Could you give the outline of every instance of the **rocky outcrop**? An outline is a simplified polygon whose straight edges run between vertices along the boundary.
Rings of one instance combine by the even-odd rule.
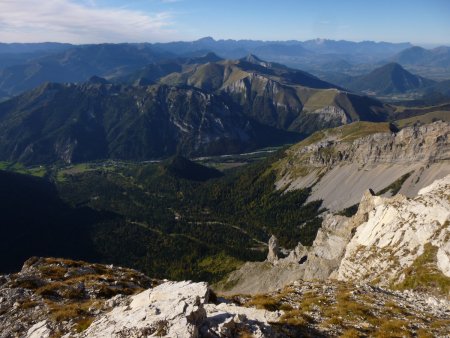
[[[333,211],[337,211],[357,203],[365,190],[371,188],[375,191],[380,191],[406,175],[410,176],[401,184],[399,192],[409,197],[415,196],[420,189],[430,184],[435,180],[450,174],[450,122],[436,122],[426,125],[409,127],[393,133],[382,125],[359,123],[321,132],[291,148],[277,166],[279,179],[276,184],[278,189],[296,190],[312,186],[312,191],[308,201],[323,200],[323,206]]]
[[[323,124],[335,121],[337,125],[344,125],[350,123],[351,121],[347,115],[346,115],[344,110],[338,107],[334,106],[326,106],[324,107],[313,111],[309,114],[314,114],[318,115],[317,119],[322,121]]]
[[[329,213],[324,216],[322,224],[311,247],[305,247],[300,243],[284,258],[274,259],[273,248],[276,239],[272,236],[269,242],[269,253],[266,262],[249,262],[245,264],[238,270],[230,274],[224,282],[218,285],[219,290],[226,294],[244,293],[251,294],[273,291],[300,279],[307,280],[325,280],[338,270],[347,246],[353,235],[354,229],[367,220],[369,211],[383,200],[379,197],[373,196],[373,192],[369,190],[363,196],[358,211],[354,217],[350,218]]]
[[[308,146],[298,149],[297,157],[302,159],[301,162],[313,167],[334,166],[345,162],[350,163],[356,163],[361,166],[372,165],[382,163],[409,163],[418,161],[427,163],[450,159],[450,141],[449,137],[450,129],[450,124],[447,122],[436,122],[430,124],[405,128],[397,132],[393,132],[375,133],[371,135],[359,137],[352,141],[346,139],[345,130],[341,135],[337,129],[335,134],[330,136]]]
[[[401,195],[390,198],[372,197],[381,201],[372,203],[367,220],[358,226],[354,235],[349,243],[336,275],[337,279],[363,282],[375,282],[381,285],[399,285],[408,278],[421,279],[420,272],[430,274],[441,274],[443,279],[447,278],[450,284],[450,274],[448,268],[450,253],[448,249],[450,238],[450,175],[437,181],[420,191],[417,197],[409,199]],[[424,262],[427,266],[417,266],[416,276],[411,276],[411,267],[418,258],[427,255],[429,260]],[[434,286],[439,289],[439,284]]]
[[[305,247],[300,244],[285,258],[263,262],[246,263],[238,270],[230,274],[224,282],[218,285],[218,289],[226,294],[245,293],[252,294],[273,291],[297,280],[321,280],[336,279],[361,283],[369,283],[400,288],[419,288],[423,291],[446,296],[448,286],[450,282],[449,264],[450,260],[450,175],[421,190],[417,197],[410,199],[402,195],[389,198],[374,195],[373,191],[367,190],[361,199],[357,213],[352,218],[329,213],[324,216],[322,225],[311,247]]]

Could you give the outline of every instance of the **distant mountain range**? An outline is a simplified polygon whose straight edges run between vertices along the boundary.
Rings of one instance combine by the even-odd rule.
[[[338,41],[323,39],[308,40],[303,42],[294,40],[288,41],[229,40],[215,40],[210,37],[206,37],[192,42],[176,42],[156,44],[154,46],[159,49],[176,54],[185,54],[196,53],[199,51],[212,51],[225,58],[241,58],[245,55],[250,54],[256,54],[262,58],[296,67],[303,68],[308,65],[318,65],[337,60],[335,59],[350,60],[353,62],[372,62],[390,57],[403,50],[413,46],[409,43],[393,43],[366,41],[360,42],[354,42],[342,40]]]
[[[0,54],[9,54],[14,55],[30,53],[43,52],[43,53],[58,52],[65,50],[74,46],[74,45],[70,44],[62,43],[42,42],[44,43],[0,43]]]
[[[217,40],[207,37],[194,41],[161,43],[78,45],[52,43],[30,44],[0,44],[0,92],[2,97],[16,95],[33,88],[45,82],[83,82],[94,76],[109,78],[126,77],[139,70],[148,73],[143,77],[152,81],[171,71],[181,71],[173,67],[173,61],[180,64],[180,57],[189,63],[188,59],[215,55],[216,59],[207,61],[218,61],[217,58],[232,59],[240,59],[252,53],[263,59],[284,64],[288,66],[309,71],[330,79],[330,73],[344,73],[352,76],[365,74],[384,63],[396,62],[427,78],[426,72],[431,72],[434,77],[439,78],[443,68],[450,66],[449,47],[441,47],[429,50],[413,46],[409,43],[393,43],[366,41],[357,42],[320,39],[300,41]],[[148,70],[141,69],[148,64]]]
[[[74,46],[69,44],[55,43],[0,43],[0,69],[15,65],[24,64],[31,60],[48,55],[58,53],[73,47]]]
[[[302,69],[333,69],[337,64],[348,63],[371,63],[392,57],[397,53],[412,46],[410,43],[359,42],[324,40],[294,41],[215,40],[208,37],[190,42],[123,44],[76,45],[54,43],[28,44],[0,44],[0,90],[11,96],[33,88],[47,81],[60,82],[83,82],[93,76],[110,77],[125,76],[151,63],[166,63],[170,60],[178,58],[196,58],[212,52],[223,58],[238,59],[250,54],[255,54],[264,59]]]
[[[108,158],[142,160],[166,157],[179,153],[191,156],[233,153],[295,141],[317,130],[349,123],[356,120],[383,121],[388,116],[390,108],[375,100],[346,92],[305,72],[268,62],[251,55],[244,59],[202,63],[181,63],[176,67],[182,70],[165,76],[152,85],[133,85],[113,84],[97,76],[84,84],[46,84],[15,98],[0,104],[0,159],[28,163],[46,163],[61,160],[68,163]],[[210,54],[204,61],[218,58]],[[135,82],[143,79],[137,78],[129,80]]]
[[[148,64],[167,56],[167,55],[156,51],[148,45],[112,44],[104,44],[100,45],[90,45],[74,47],[68,49],[64,47],[64,51],[51,54],[33,59],[23,64],[15,65],[0,70],[0,90],[2,90],[10,95],[16,95],[25,91],[33,88],[45,82],[84,82],[94,75],[106,77],[111,76],[117,76],[134,71]]]

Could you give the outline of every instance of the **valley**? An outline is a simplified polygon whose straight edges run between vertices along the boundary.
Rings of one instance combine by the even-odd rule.
[[[44,176],[54,184],[59,198],[75,211],[84,209],[104,215],[90,226],[88,242],[94,251],[90,257],[139,269],[155,277],[217,281],[246,261],[261,260],[267,251],[266,241],[274,233],[283,247],[293,249],[300,241],[304,246],[311,245],[321,225],[323,216],[327,210],[336,212],[358,203],[365,189],[369,186],[385,195],[403,193],[412,196],[421,188],[450,173],[448,163],[448,142],[449,124],[442,121],[421,127],[409,127],[399,131],[387,123],[359,123],[319,132],[299,143],[287,148],[262,150],[254,153],[201,158],[194,162],[182,157],[176,156],[168,160],[152,162],[131,162],[111,161],[29,167],[3,164],[5,169],[23,174]],[[396,148],[395,142],[405,142],[402,135],[416,134],[414,141],[405,141],[414,153],[400,161],[398,155],[389,153],[384,154],[370,147],[356,150],[358,161],[345,153],[366,144],[371,137],[376,140],[392,138],[394,145],[389,148]],[[377,156],[363,153],[369,150]],[[401,148],[402,153],[408,154],[407,149]],[[422,141],[420,133],[428,137]],[[442,138],[442,143],[432,141]],[[335,196],[347,196],[340,200]],[[177,261],[170,260],[175,254]],[[390,189],[399,182],[399,187]]]

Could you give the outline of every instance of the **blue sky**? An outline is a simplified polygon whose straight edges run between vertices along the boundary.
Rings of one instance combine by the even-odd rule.
[[[343,39],[356,41],[367,40],[399,42],[407,41],[422,45],[450,44],[450,0],[379,0],[375,1],[361,0],[280,0],[274,1],[262,0],[56,0],[0,0],[0,42],[27,42],[56,41],[78,43],[117,42],[146,42],[184,40],[194,40],[208,35],[218,39],[304,40],[318,38]]]

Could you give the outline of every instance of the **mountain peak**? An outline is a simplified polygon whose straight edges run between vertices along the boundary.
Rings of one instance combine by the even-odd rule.
[[[253,54],[248,54],[247,56],[241,59],[240,60],[240,61],[247,62],[252,64],[261,66],[266,68],[270,68],[273,64],[269,62],[267,62],[261,59],[255,55]]]
[[[215,42],[214,38],[213,38],[209,36],[205,37],[204,37],[197,40],[196,42]]]
[[[260,59],[260,58],[255,55],[250,53],[251,54],[249,54],[244,58],[242,60],[252,63],[258,63],[258,64],[262,62],[264,62],[264,61]]]
[[[410,73],[402,67],[399,63],[395,62],[390,62],[374,70],[373,72],[378,71],[384,70],[390,72],[396,72],[400,71]]]
[[[206,54],[202,57],[201,57],[197,59],[202,59],[204,61],[213,62],[217,62],[222,60],[222,58],[215,53],[213,52],[209,52]]]
[[[92,76],[88,81],[88,83],[95,84],[108,84],[108,81],[104,78],[97,76]]]
[[[426,51],[426,49],[422,47],[418,46],[413,46],[409,48],[408,51]]]
[[[357,78],[350,84],[350,88],[358,91],[371,92],[378,94],[407,93],[406,92],[417,90],[426,87],[434,82],[430,80],[411,73],[405,69],[397,62],[391,62],[373,70],[373,71],[368,74]]]

